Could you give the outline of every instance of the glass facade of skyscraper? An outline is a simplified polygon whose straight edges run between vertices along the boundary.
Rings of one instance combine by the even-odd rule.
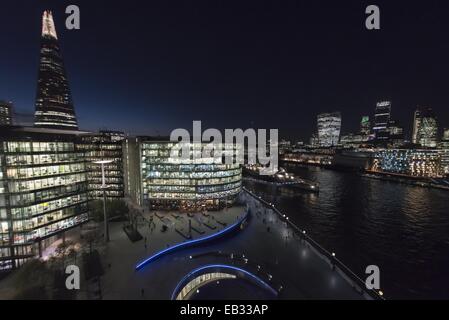
[[[320,147],[330,147],[337,146],[339,142],[341,129],[341,121],[342,121],[340,112],[336,112],[332,113],[327,113],[319,114],[317,119],[318,129],[318,139]]]
[[[374,124],[373,131],[377,140],[389,140],[389,135],[388,127],[391,117],[391,101],[383,101],[376,104]]]
[[[61,53],[59,48],[57,36],[51,11],[45,11],[42,20],[42,30],[40,59],[36,101],[35,105],[36,109],[35,114],[35,126],[39,127],[72,130],[77,130],[78,126],[73,105],[71,94]]]
[[[420,108],[415,111],[414,118],[413,135],[412,137],[413,143],[421,145],[423,147],[435,148],[437,145],[437,141],[438,127],[437,120],[434,114],[432,109],[427,107],[428,108]]]
[[[30,132],[23,131],[3,132],[0,141],[0,270],[6,270],[20,266],[28,259],[40,255],[42,248],[42,244],[57,234],[75,227],[88,220],[88,213],[87,175],[84,154],[75,150],[75,136],[66,134],[56,134],[45,132]]]

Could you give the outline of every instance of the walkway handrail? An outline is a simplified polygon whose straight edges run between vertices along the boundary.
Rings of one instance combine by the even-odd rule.
[[[384,297],[375,290],[373,289],[369,290],[367,289],[364,281],[358,276],[348,267],[342,262],[336,258],[334,253],[331,253],[306,234],[305,230],[302,230],[292,222],[290,221],[288,217],[277,209],[273,204],[268,202],[259,196],[258,196],[246,188],[244,186],[242,189],[248,194],[266,206],[270,208],[279,215],[281,219],[282,219],[294,229],[308,244],[320,253],[333,265],[339,268],[341,272],[355,282],[354,285],[357,285],[362,292],[366,292],[369,296],[375,299],[384,300]]]

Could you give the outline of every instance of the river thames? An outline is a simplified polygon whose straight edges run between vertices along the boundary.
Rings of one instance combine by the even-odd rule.
[[[308,234],[325,248],[336,253],[337,257],[363,279],[366,279],[365,268],[369,265],[378,265],[381,273],[381,287],[387,299],[449,299],[449,212],[448,208],[449,192],[360,177],[356,173],[335,171],[314,167],[306,167],[298,165],[288,165],[287,170],[307,179],[320,182],[320,194],[297,191],[293,194],[281,192],[270,186],[251,182],[245,182],[246,187],[273,203],[301,228],[307,230]]]

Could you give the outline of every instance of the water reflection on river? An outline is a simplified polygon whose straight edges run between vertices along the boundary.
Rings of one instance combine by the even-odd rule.
[[[276,204],[276,206],[290,216],[291,220],[304,229],[316,240],[328,250],[336,252],[338,257],[359,275],[364,277],[365,267],[373,264],[379,266],[381,271],[381,286],[387,297],[395,299],[408,298],[416,299],[437,298],[449,299],[449,192],[441,190],[423,188],[360,177],[354,173],[333,171],[314,167],[305,167],[295,165],[286,167],[291,171],[307,179],[318,181],[320,185],[320,194],[297,192],[293,195],[281,192],[270,186],[245,181],[246,186]]]

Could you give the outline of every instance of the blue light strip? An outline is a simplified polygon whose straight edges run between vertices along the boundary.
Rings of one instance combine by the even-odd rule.
[[[140,263],[135,267],[135,270],[139,270],[149,263],[159,258],[164,255],[172,252],[178,249],[182,249],[191,246],[212,240],[216,239],[229,232],[232,231],[242,224],[247,218],[249,214],[249,209],[245,214],[239,221],[232,225],[218,232],[208,236],[201,238],[181,243],[177,244],[173,246],[156,253]]]
[[[171,300],[175,300],[177,296],[182,289],[180,291],[180,288],[186,281],[188,279],[192,276],[206,269],[213,269],[217,268],[224,269],[241,272],[250,277],[260,284],[266,289],[270,291],[276,296],[278,296],[278,292],[263,280],[257,276],[243,269],[237,267],[226,265],[222,265],[216,264],[218,265],[208,265],[200,267],[192,271],[183,278],[177,285],[171,296]]]

